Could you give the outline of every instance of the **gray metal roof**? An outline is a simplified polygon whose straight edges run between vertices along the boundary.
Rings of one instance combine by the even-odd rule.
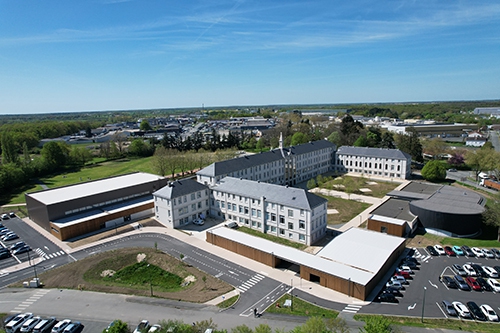
[[[157,175],[139,172],[98,180],[46,190],[26,194],[46,205],[73,200],[101,193],[109,192],[122,189],[126,187],[139,185],[164,178]]]
[[[411,206],[420,207],[424,209],[444,213],[467,215],[474,215],[483,213],[486,200],[484,197],[474,192],[463,189],[450,186],[443,186],[427,199],[421,200],[415,200],[411,202]]]
[[[207,190],[209,188],[205,185],[200,183],[195,180],[188,178],[180,180],[168,183],[168,185],[153,193],[154,196],[163,197],[161,198],[170,199],[175,198],[190,194],[194,192]]]
[[[228,160],[213,163],[196,173],[200,175],[213,177],[230,174],[230,173],[256,166],[257,166],[284,159],[283,155],[284,154],[298,155],[326,148],[336,148],[335,144],[325,140],[324,139],[283,149],[283,154],[279,148],[267,152],[263,152],[256,154],[243,156]]]
[[[231,177],[225,177],[217,184],[211,187],[214,190],[237,195],[258,199],[264,196],[267,201],[295,208],[311,210],[311,209],[327,202],[327,200],[303,189],[272,184]]]
[[[278,257],[288,261],[309,267],[363,285],[367,285],[382,267],[390,256],[406,239],[357,228],[351,228],[331,241],[322,251],[315,255],[286,246],[258,237],[224,227],[220,227],[208,231],[225,238],[230,239],[267,253],[272,253]]]
[[[414,220],[416,216],[411,213],[409,207],[409,201],[405,200],[398,199],[390,198],[375,209],[376,210],[371,211],[371,214],[378,215],[408,221],[410,222]]]
[[[337,155],[347,155],[369,157],[381,158],[394,159],[407,159],[412,157],[410,155],[397,149],[378,148],[364,147],[344,146],[340,146],[337,151]]]
[[[409,192],[413,193],[426,195],[428,196],[433,194],[438,190],[443,187],[443,185],[427,183],[420,182],[416,182],[412,181],[400,190],[402,192]]]

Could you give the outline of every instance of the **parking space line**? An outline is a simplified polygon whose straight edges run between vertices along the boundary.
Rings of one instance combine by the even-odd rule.
[[[448,317],[445,313],[441,307],[438,303],[437,301],[436,303],[435,303],[440,310],[443,314],[445,317],[446,318],[448,319]]]

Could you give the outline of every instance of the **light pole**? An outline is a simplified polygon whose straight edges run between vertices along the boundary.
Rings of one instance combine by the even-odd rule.
[[[39,279],[37,277],[36,267],[36,264],[33,260],[33,264],[35,279]],[[28,250],[27,252],[29,261],[29,264],[31,267],[32,263],[31,265],[30,251]]]
[[[291,280],[291,310],[293,313],[293,277]]]
[[[149,270],[149,274],[150,290],[150,296],[153,297],[152,279],[151,276],[151,270]],[[149,269],[150,265],[150,264],[148,264],[147,266]]]
[[[423,324],[424,313],[425,303],[426,289],[427,289],[425,286],[423,287],[424,291],[423,299],[422,308],[421,321]]]

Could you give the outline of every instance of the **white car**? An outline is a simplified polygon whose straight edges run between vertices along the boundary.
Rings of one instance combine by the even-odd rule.
[[[152,326],[151,327],[148,331],[148,333],[160,332],[159,331],[161,330],[161,326],[157,324],[156,324]]]
[[[474,254],[476,257],[480,258],[484,258],[485,256],[485,254],[481,251],[482,250],[476,247],[472,247],[471,250]]]
[[[446,253],[444,249],[441,245],[438,244],[434,246],[435,250],[437,251],[439,255],[446,255]]]
[[[472,318],[470,313],[468,309],[463,303],[457,301],[453,301],[452,304],[459,316],[463,318],[468,318],[468,319]]]
[[[467,273],[467,276],[473,276],[473,277],[477,276],[477,274],[475,270],[474,270],[470,264],[465,264],[462,266],[463,270]]]
[[[499,276],[497,271],[491,267],[489,266],[482,266],[483,271],[489,276],[487,277],[494,278],[498,278]]]
[[[493,259],[495,258],[495,255],[488,249],[484,248],[482,249],[481,250],[481,251],[484,255],[486,258]]]
[[[42,320],[41,317],[37,316],[27,320],[28,321],[25,321],[21,327],[20,332],[24,333],[27,332],[31,332],[38,323]]]
[[[492,308],[492,307],[487,304],[482,304],[480,307],[481,310],[489,321],[499,322],[499,318],[495,312]]]
[[[489,278],[488,280],[487,278],[487,283],[491,286],[494,292],[500,292],[500,283],[495,279]]]
[[[414,274],[414,273],[409,266],[405,265],[403,265],[396,269],[401,272],[401,271],[406,272],[410,274]]]
[[[403,284],[402,286],[401,282],[397,281],[391,281],[391,280],[386,283],[386,287],[391,287],[395,289],[402,290],[400,289],[404,289]]]
[[[193,221],[193,224],[198,225],[204,225],[204,221],[201,219],[197,219]]]
[[[14,332],[19,331],[24,322],[25,322],[33,317],[33,313],[23,313],[25,314],[20,314],[13,318],[5,325],[5,331],[8,332]]]
[[[51,333],[59,333],[63,332],[66,327],[71,323],[71,320],[69,319],[65,319],[61,321],[60,321],[52,328]]]
[[[146,331],[150,328],[149,321],[147,320],[142,320],[138,325],[134,331],[132,332],[135,333],[141,333]]]
[[[403,276],[397,275],[391,277],[390,281],[396,281],[402,283],[400,284],[405,284],[407,283],[406,279]]]

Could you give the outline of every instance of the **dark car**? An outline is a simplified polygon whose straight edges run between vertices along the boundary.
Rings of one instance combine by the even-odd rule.
[[[18,242],[12,245],[10,248],[11,251],[16,250],[16,249],[21,247],[25,245],[26,245],[23,241],[19,241],[21,242]]]
[[[492,248],[491,251],[495,256],[497,259],[500,259],[500,251],[498,249],[494,248]]]
[[[412,257],[405,257],[403,260],[407,262],[412,262],[418,265],[420,265],[420,263],[416,258]]]
[[[412,261],[409,261],[403,260],[400,262],[400,266],[405,265],[409,267],[413,270],[418,270],[419,268],[417,265],[417,264]]]
[[[446,246],[445,245],[444,250],[446,254],[446,255],[451,256],[456,256],[456,254],[452,249],[450,246]]]
[[[500,272],[500,266],[493,266],[493,270],[494,269],[498,272]]]
[[[472,251],[469,246],[464,245],[463,247],[462,245],[462,248],[466,256],[471,257],[475,257],[475,255]]]
[[[456,282],[459,289],[462,290],[466,291],[470,291],[471,289],[470,287],[463,278],[459,275],[455,275],[454,278]]]
[[[16,216],[17,215],[13,212],[10,212],[9,215],[10,218],[15,218]]]
[[[397,298],[393,294],[389,293],[382,293],[377,297],[377,301],[382,302],[398,303],[399,302]]]
[[[239,227],[237,223],[235,222],[231,222],[224,225],[227,227],[233,229],[237,229]]]
[[[0,259],[6,259],[10,257],[11,255],[12,254],[8,251],[1,251],[0,254]]]
[[[25,253],[31,251],[31,248],[27,245],[25,245],[21,247],[11,252],[15,255]]]
[[[392,294],[397,297],[403,297],[403,295],[400,290],[399,290],[395,288],[387,287],[382,290],[382,293],[387,293]]]
[[[466,303],[466,304],[475,320],[484,321],[488,320],[486,318],[486,317],[479,307],[475,302],[470,301]]]
[[[492,291],[492,287],[489,285],[485,279],[481,277],[477,277],[476,279],[477,283],[481,286],[482,290],[487,291]]]
[[[471,267],[475,270],[478,277],[485,277],[487,278],[488,276],[484,271],[480,265],[476,264],[470,264]]]
[[[433,246],[427,246],[426,249],[429,254],[433,256],[439,256],[438,252],[437,252]]]
[[[458,315],[455,309],[451,303],[449,301],[443,300],[442,302],[442,306],[444,310],[448,315],[457,317]]]
[[[442,276],[441,281],[449,288],[453,289],[457,289],[458,287],[456,282],[452,277],[448,276]]]

